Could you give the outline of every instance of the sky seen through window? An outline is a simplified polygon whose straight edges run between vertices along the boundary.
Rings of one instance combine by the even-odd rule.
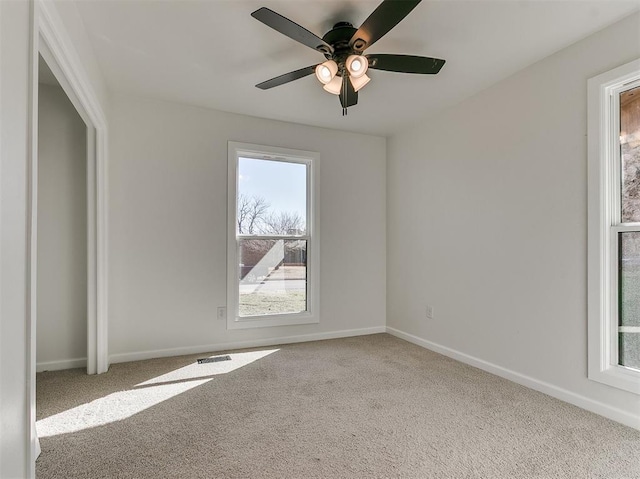
[[[305,164],[271,160],[253,159],[240,157],[238,164],[238,194],[250,197],[261,197],[270,205],[269,212],[278,213],[282,212],[297,213],[306,224],[306,179],[307,173]]]

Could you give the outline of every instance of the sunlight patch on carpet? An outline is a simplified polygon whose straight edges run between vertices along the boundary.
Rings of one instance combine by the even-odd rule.
[[[230,354],[231,360],[227,361],[198,364],[197,362],[143,382],[136,385],[136,387],[154,385],[179,381],[198,379],[215,375],[226,374],[278,351],[278,349],[272,350],[264,350]]]
[[[133,389],[116,392],[90,402],[37,421],[36,426],[38,437],[42,438],[75,432],[124,420],[151,407],[194,388],[213,380],[213,376],[229,373],[278,351],[274,349],[241,353],[229,354],[232,360],[223,362],[199,364],[195,362],[187,366],[138,384]]]

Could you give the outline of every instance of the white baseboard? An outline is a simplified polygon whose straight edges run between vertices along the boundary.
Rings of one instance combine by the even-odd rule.
[[[345,330],[322,333],[317,333],[293,336],[233,342],[219,343],[198,346],[164,349],[138,352],[114,354],[110,356],[110,363],[117,363],[150,359],[156,358],[176,356],[248,348],[259,347],[332,339],[383,333],[387,330],[385,326]]]
[[[87,358],[78,358],[74,359],[70,359],[55,361],[40,362],[36,364],[36,372],[52,371],[68,369],[79,368],[86,368],[87,364]]]
[[[458,351],[391,327],[387,327],[386,331],[392,335],[422,347],[478,368],[553,397],[628,426],[640,430],[640,416],[630,413],[583,396],[551,384],[516,372]]]

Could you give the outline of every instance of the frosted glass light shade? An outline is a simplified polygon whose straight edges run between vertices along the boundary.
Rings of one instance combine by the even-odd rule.
[[[368,68],[368,61],[366,57],[361,55],[350,55],[347,59],[345,63],[348,70],[351,78],[359,78],[363,76],[366,72]]]
[[[339,95],[341,90],[342,84],[342,77],[338,76],[334,76],[332,80],[323,87],[324,90],[335,95]]]
[[[318,65],[315,70],[316,76],[320,82],[326,85],[332,81],[336,75],[338,70],[338,66],[335,61],[331,60],[330,60]]]
[[[370,77],[369,77],[365,74],[355,79],[352,75],[350,78],[350,80],[353,86],[355,91],[357,92],[362,88],[370,81]]]

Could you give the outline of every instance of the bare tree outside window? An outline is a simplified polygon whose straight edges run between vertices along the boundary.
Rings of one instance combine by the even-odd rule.
[[[298,212],[278,211],[272,211],[271,205],[262,197],[258,196],[250,196],[241,194],[238,196],[237,213],[238,233],[252,235],[299,235],[305,233],[305,222]]]
[[[304,234],[305,230],[303,218],[297,213],[280,211],[281,212],[272,212],[263,220],[264,234],[282,235],[280,234],[295,235]]]
[[[620,97],[620,142],[622,162],[622,219],[623,223],[632,222],[640,222],[640,86],[622,93]]]
[[[257,196],[248,196],[241,193],[238,197],[237,208],[237,212],[238,234],[258,234],[262,232],[257,230],[259,230],[267,214],[270,207],[269,203],[264,198]]]

